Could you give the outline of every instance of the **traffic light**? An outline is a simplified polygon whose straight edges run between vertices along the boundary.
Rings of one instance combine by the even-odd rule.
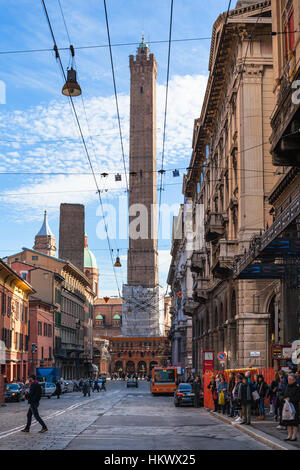
[[[32,343],[31,350],[32,353],[37,352],[37,348],[38,350],[37,345],[36,343]]]

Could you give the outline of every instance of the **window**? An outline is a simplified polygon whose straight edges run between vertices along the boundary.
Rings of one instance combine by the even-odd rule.
[[[38,335],[41,336],[42,336],[42,322],[38,322]]]
[[[48,324],[48,337],[52,337],[52,325],[50,324]]]
[[[34,261],[38,260],[38,256],[32,256],[32,260]]]
[[[5,315],[6,313],[6,294],[3,293],[2,296],[2,315]]]
[[[49,360],[53,359],[52,358],[52,349],[53,348],[49,347]]]
[[[28,271],[21,271],[20,273],[22,278],[25,280],[27,279]]]
[[[44,323],[44,336],[48,336],[48,324],[46,323]]]
[[[291,9],[287,15],[285,20],[283,29],[285,34],[283,35],[284,37],[284,46],[285,58],[288,59],[288,56],[289,52],[294,50],[295,48],[295,27],[294,14],[294,10],[292,7]]]
[[[28,319],[28,307],[24,307],[25,313],[25,323],[27,323]],[[23,314],[22,316],[22,321],[23,319]]]
[[[11,299],[12,301],[11,297],[7,297],[7,316],[10,317],[11,315]]]
[[[41,350],[41,359],[44,359],[44,348],[42,345]]]

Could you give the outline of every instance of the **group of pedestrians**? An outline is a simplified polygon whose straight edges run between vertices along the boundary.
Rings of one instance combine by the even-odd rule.
[[[257,420],[265,420],[266,416],[265,403],[266,398],[270,398],[270,414],[274,416],[274,420],[278,422],[277,429],[288,429],[288,437],[284,440],[296,441],[299,422],[300,384],[300,372],[295,374],[291,372],[287,374],[283,371],[277,372],[272,383],[269,386],[264,379],[263,375],[255,374],[252,382],[251,377],[251,372],[247,371],[245,374],[241,372],[236,373],[230,372],[228,378],[228,384],[223,374],[213,375],[207,388],[210,390],[214,403],[214,412],[221,412],[235,419],[235,422],[247,425],[251,425],[251,418],[254,414]]]

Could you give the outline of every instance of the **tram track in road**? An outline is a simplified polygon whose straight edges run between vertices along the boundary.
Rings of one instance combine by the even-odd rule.
[[[100,397],[89,399],[91,400],[77,402],[73,404],[66,408],[58,410],[53,413],[51,413],[47,415],[41,415],[42,419],[46,421],[50,419],[55,418],[61,415],[66,413],[71,412],[83,406],[89,405],[91,403],[97,401],[101,401],[101,397],[99,396]],[[24,428],[24,423],[23,425],[4,431],[0,432],[0,440],[10,436],[19,432]],[[34,422],[31,426],[35,426],[39,424],[40,423]],[[113,395],[117,393],[118,393],[118,391],[114,391],[109,395]],[[99,417],[99,415],[96,416]]]

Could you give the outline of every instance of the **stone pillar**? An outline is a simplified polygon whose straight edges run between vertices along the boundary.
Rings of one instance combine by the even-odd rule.
[[[262,314],[250,313],[246,315],[238,317],[237,321],[238,331],[238,343],[239,345],[238,350],[239,354],[238,359],[238,367],[242,368],[247,367],[250,365],[257,367],[268,367],[269,359],[268,330],[269,314]],[[260,356],[254,358],[250,356],[251,351],[260,351]]]

